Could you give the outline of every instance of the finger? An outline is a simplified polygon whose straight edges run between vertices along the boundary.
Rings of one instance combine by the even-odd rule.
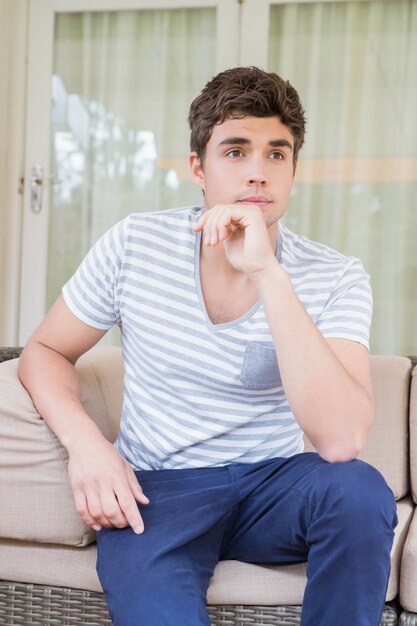
[[[193,227],[196,232],[202,230],[206,221],[208,216],[208,212],[206,210],[200,217],[197,222]]]
[[[112,527],[123,528],[127,526],[128,522],[121,508],[116,492],[107,488],[99,493],[100,503],[103,514]]]
[[[218,230],[219,241],[223,241],[229,237],[232,232],[232,230],[230,226],[223,225],[219,225]]]
[[[210,245],[214,245],[227,239],[236,230],[237,226],[233,221],[231,211],[227,209],[227,211],[220,212],[214,216],[215,222],[214,226],[214,230],[211,235]]]
[[[215,228],[216,221],[220,215],[224,212],[227,207],[223,205],[215,205],[204,212],[200,217],[197,222],[193,227],[196,232],[200,231],[204,231],[204,240],[206,244],[211,244],[211,239],[212,229]]]
[[[206,234],[205,239],[206,244],[213,246],[217,245],[219,242],[219,236],[218,232],[217,227],[216,225],[213,225],[208,233]]]
[[[112,521],[108,518],[103,509],[101,498],[99,493],[94,490],[89,490],[85,492],[85,493],[88,510],[95,523],[108,528],[112,527],[113,525]]]
[[[224,222],[225,218],[225,212],[227,215],[227,211],[223,208],[224,209],[216,208],[212,208],[209,212],[203,231],[204,235],[204,240],[207,245],[214,246],[219,243],[219,223],[222,217]]]
[[[122,489],[116,493],[118,503],[126,519],[128,526],[129,524],[136,534],[141,534],[144,530],[144,526],[142,518],[139,512],[138,506],[131,490],[129,489]]]
[[[147,505],[150,502],[148,497],[144,494],[141,486],[137,480],[136,476],[135,476],[134,472],[130,466],[128,466],[126,473],[129,485],[130,488],[134,496],[135,500],[141,504]]]
[[[202,238],[205,244],[208,245],[214,245],[215,240],[214,231],[214,223],[213,216],[210,215],[210,217],[206,219],[202,229]]]
[[[202,236],[203,240],[206,245],[211,245],[211,228],[210,224],[212,219],[211,211],[205,213],[200,217],[198,221],[193,227],[196,232],[202,231]]]
[[[84,493],[80,490],[76,490],[74,493],[74,499],[75,505],[77,512],[86,524],[92,528],[97,531],[101,530],[101,525],[97,523],[91,515],[88,509],[86,497]]]
[[[226,214],[220,215],[217,226],[219,241],[223,241],[229,237],[235,230],[237,226],[233,222],[232,216],[230,211]]]
[[[223,205],[216,205],[203,213],[193,228],[196,232],[203,231],[203,240],[206,245],[216,245],[221,241],[229,237],[234,230],[233,219],[238,219],[242,216],[240,212],[233,217],[232,214],[231,207]]]

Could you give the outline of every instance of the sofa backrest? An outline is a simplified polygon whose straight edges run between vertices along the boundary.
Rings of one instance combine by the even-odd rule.
[[[409,492],[410,484],[408,459],[409,417],[409,400],[412,364],[407,357],[371,355],[371,368],[375,407],[375,420],[360,458],[370,463],[382,473],[390,486],[397,500],[403,497]],[[96,347],[81,358],[78,365],[84,391],[82,397],[86,407],[95,418],[110,439],[114,439],[117,434],[122,397],[122,384],[123,368],[120,349],[108,347]],[[94,384],[100,388],[105,407],[89,406],[89,391],[93,377],[95,380]],[[415,454],[415,488],[417,496],[417,454]],[[415,439],[417,448],[417,409],[415,409]],[[312,445],[306,439],[306,450],[313,450]],[[417,380],[414,387],[416,395]]]
[[[114,441],[118,433],[122,406],[124,369],[123,365],[121,348],[99,344],[89,351],[78,360],[76,367],[80,382],[80,390],[81,400],[87,412],[99,426],[101,431],[109,441]]]

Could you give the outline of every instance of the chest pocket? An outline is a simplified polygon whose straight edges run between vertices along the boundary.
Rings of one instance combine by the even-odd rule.
[[[242,368],[239,379],[244,387],[250,389],[265,389],[274,388],[282,386],[281,379],[275,349],[260,343],[252,342],[247,345],[245,352]]]

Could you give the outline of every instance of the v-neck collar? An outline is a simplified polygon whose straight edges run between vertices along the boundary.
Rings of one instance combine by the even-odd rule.
[[[208,314],[203,295],[201,284],[200,266],[202,231],[200,231],[196,234],[195,247],[195,260],[194,265],[195,285],[200,307],[205,319],[207,326],[212,330],[222,330],[238,326],[251,317],[257,312],[261,305],[260,299],[258,298],[254,305],[243,315],[231,321],[217,324],[213,323]],[[278,221],[277,228],[277,237],[275,255],[279,263],[281,259],[281,238],[280,225]]]

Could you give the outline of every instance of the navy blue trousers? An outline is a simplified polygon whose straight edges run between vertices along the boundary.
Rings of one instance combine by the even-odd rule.
[[[180,470],[141,471],[135,473],[151,503],[146,507],[140,507],[146,529],[142,535],[135,535],[131,529],[102,529],[97,536],[99,550],[97,568],[114,626],[209,626],[210,622],[205,609],[207,588],[216,563],[224,558],[263,564],[286,564],[307,561],[307,584],[304,597],[301,626],[378,626],[382,614],[390,568],[390,551],[397,519],[394,497],[380,473],[368,464],[358,460],[342,463],[327,463],[314,453],[302,453],[289,458],[280,458],[252,464],[234,464],[219,468]]]

